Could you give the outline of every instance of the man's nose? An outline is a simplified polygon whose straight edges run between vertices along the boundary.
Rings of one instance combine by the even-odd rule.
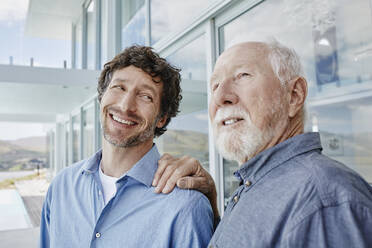
[[[120,106],[123,111],[135,112],[137,107],[136,104],[137,104],[136,99],[136,94],[133,92],[128,91],[121,95],[120,102],[119,101]]]
[[[221,83],[215,91],[215,92],[216,93],[211,96],[215,98],[214,99],[215,103],[220,106],[227,105],[232,105],[237,103],[239,99],[237,93],[235,87],[233,87],[231,80],[225,80],[225,81]]]

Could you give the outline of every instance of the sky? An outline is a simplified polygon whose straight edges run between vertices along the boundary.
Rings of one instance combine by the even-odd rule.
[[[5,122],[0,122],[0,140],[15,140],[21,138],[37,136],[45,136],[49,126],[45,124],[39,123],[31,123]]]

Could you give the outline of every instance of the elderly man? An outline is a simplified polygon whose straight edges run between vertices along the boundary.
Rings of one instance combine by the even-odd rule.
[[[210,84],[211,96],[209,111],[217,147],[224,157],[238,161],[241,168],[233,174],[240,180],[240,185],[230,198],[223,217],[209,244],[213,247],[372,247],[372,189],[358,174],[342,164],[323,155],[318,133],[304,133],[304,104],[307,93],[307,83],[304,78],[299,59],[295,52],[276,42],[267,43],[249,42],[235,45],[224,52],[217,60]],[[216,190],[210,176],[194,159],[187,157],[176,159],[169,156],[164,156],[152,184],[157,186],[157,192],[169,192],[177,182],[178,187],[197,188],[209,197],[214,206],[216,201]]]
[[[55,177],[48,191],[42,212],[41,229],[41,247],[193,247],[206,247],[213,232],[212,210],[206,197],[197,191],[176,189],[170,195],[157,195],[151,185],[160,155],[153,141],[154,137],[163,134],[170,119],[177,114],[180,100],[180,77],[179,70],[173,67],[155,53],[148,47],[134,46],[128,48],[105,65],[98,83],[98,98],[100,102],[101,120],[104,138],[101,150],[89,158],[66,168]]]

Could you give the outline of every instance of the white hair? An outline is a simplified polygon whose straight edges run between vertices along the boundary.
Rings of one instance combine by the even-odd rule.
[[[263,42],[268,46],[269,50],[268,59],[271,65],[271,67],[275,75],[279,80],[284,87],[288,82],[296,77],[305,77],[304,71],[301,63],[300,58],[294,49],[287,47],[282,44],[276,39],[274,37],[270,37],[267,42]],[[302,108],[302,121],[305,126],[306,116],[306,109],[305,104]]]
[[[298,54],[292,49],[287,47],[280,43],[274,38],[270,38],[270,40],[266,44],[269,49],[268,59],[271,65],[272,69],[274,73],[284,86],[287,82],[296,77],[304,77],[303,69]]]

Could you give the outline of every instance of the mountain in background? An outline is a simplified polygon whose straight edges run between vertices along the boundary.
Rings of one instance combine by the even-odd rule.
[[[28,138],[23,138],[21,139],[8,141],[4,140],[0,140],[0,171],[17,170],[23,170],[39,168],[46,167],[47,160],[46,143],[46,137],[32,137]]]
[[[36,137],[31,137],[23,138],[15,140],[9,140],[5,142],[7,142],[27,150],[45,153],[46,151],[46,137],[44,136],[34,136]]]

